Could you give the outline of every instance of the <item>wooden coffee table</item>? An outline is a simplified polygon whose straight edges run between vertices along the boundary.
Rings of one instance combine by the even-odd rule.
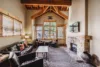
[[[39,46],[37,50],[36,51],[36,57],[38,57],[38,54],[41,53],[42,53],[44,59],[45,57],[47,59],[48,50],[48,46]]]

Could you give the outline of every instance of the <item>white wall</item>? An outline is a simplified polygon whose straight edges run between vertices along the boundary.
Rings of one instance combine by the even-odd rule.
[[[77,44],[77,52],[78,50],[77,54],[80,55],[84,50],[84,43],[85,29],[85,0],[72,0],[72,4],[69,8],[69,17],[67,31],[67,38],[66,39],[68,48],[70,48],[70,37],[74,37],[76,38],[75,42],[76,41],[75,43]],[[69,31],[70,26],[69,28],[69,26],[73,23],[78,22],[76,21],[80,21],[80,32],[76,33],[73,33]]]
[[[93,36],[93,40],[91,42],[90,46],[90,50],[91,54],[96,54],[100,59],[100,0],[89,0],[89,5],[88,12],[88,16],[89,28],[88,26],[89,31],[89,35],[92,35]]]
[[[84,35],[85,33],[85,0],[72,0],[72,5],[73,6],[69,7],[69,25],[78,21],[80,21],[81,25],[81,29],[79,33],[74,33],[74,34],[69,32],[69,36],[70,34],[75,35],[77,35],[75,36],[80,35]]]
[[[14,16],[20,19],[23,23],[23,28],[24,26],[25,20],[25,16],[26,10],[24,6],[20,3],[20,0],[0,0],[0,8],[3,9],[3,10],[8,12]],[[19,36],[13,36],[11,37],[0,37],[0,48],[6,45],[10,45],[10,44],[20,40],[22,38]],[[24,29],[23,32],[24,34]]]
[[[35,14],[39,12],[39,10],[27,10],[26,17],[26,34],[32,34],[32,18],[31,17]],[[35,20],[34,19],[34,21],[35,21]],[[34,23],[33,24],[34,26]]]

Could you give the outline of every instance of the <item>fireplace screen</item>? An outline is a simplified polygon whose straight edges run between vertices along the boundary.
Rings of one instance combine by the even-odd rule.
[[[71,46],[70,49],[72,51],[76,53],[77,53],[77,45],[73,43],[71,43],[70,46]]]

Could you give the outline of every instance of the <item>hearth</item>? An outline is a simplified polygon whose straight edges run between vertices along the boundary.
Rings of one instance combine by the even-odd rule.
[[[70,50],[76,53],[77,53],[77,44],[73,43],[70,43]]]

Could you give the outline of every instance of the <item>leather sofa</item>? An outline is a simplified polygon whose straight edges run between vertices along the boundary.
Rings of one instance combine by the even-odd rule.
[[[36,58],[36,54],[34,53],[32,53],[21,56],[18,57],[14,52],[10,52],[9,60],[11,65],[11,67],[43,67],[43,59],[39,58],[36,59],[35,56]]]
[[[4,54],[8,54],[12,51],[16,53],[17,55],[18,56],[26,54],[31,53],[34,48],[34,46],[32,45],[30,45],[22,51],[20,51],[18,44],[22,43],[22,41],[18,42],[16,42],[12,44],[10,44],[10,45],[5,47],[4,49],[0,50],[0,53]]]

